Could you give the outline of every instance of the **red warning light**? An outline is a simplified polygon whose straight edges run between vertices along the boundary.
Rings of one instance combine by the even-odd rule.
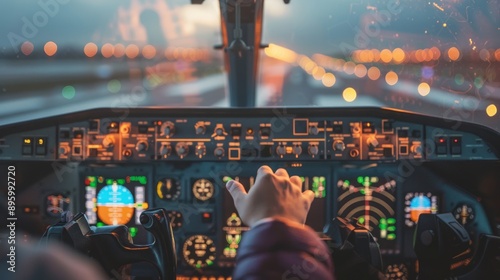
[[[205,219],[209,219],[211,215],[210,213],[206,212],[204,213],[203,214],[203,218]]]
[[[439,143],[444,143],[445,142],[444,138],[440,138],[439,141]]]

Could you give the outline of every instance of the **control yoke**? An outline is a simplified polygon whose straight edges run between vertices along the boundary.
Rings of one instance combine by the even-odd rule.
[[[157,270],[162,280],[172,279],[176,279],[176,270],[177,260],[175,250],[175,244],[172,229],[165,210],[161,208],[147,210],[142,213],[140,217],[140,222],[146,230],[153,234],[155,241],[148,245],[141,245],[133,244],[127,227],[123,225],[96,227],[90,227],[84,214],[80,213],[75,216],[68,222],[62,221],[48,228],[41,240],[40,245],[45,246],[51,241],[55,240],[60,241],[81,252],[94,258],[104,269],[111,277],[116,277],[120,267],[124,265],[139,262],[147,262],[153,265]]]

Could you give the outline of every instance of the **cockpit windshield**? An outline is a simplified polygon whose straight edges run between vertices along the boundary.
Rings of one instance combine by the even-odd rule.
[[[500,3],[496,1],[451,0],[427,1],[393,0],[380,1],[366,0],[316,1],[292,0],[287,6],[281,1],[267,0],[264,4],[263,31],[259,62],[256,106],[260,107],[279,106],[364,107],[388,107],[456,120],[478,123],[500,131],[498,108],[500,104]],[[0,12],[0,124],[4,124],[100,107],[134,107],[157,106],[175,107],[210,106],[228,107],[227,67],[223,58],[220,12],[219,0],[207,0],[201,5],[193,5],[187,0],[135,0],[85,1],[63,0],[13,1],[3,2]]]

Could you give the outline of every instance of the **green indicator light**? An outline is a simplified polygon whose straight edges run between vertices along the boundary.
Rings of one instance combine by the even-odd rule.
[[[357,177],[357,182],[360,184],[364,183],[363,182],[363,178],[364,177],[361,176]]]
[[[115,79],[110,81],[109,81],[107,85],[107,88],[110,92],[115,93],[119,92],[121,88],[121,82]]]
[[[197,268],[201,268],[201,264],[198,263],[194,266]]]
[[[125,180],[123,179],[118,179],[117,182],[119,185],[124,185],[125,184]]]
[[[305,182],[305,177],[301,176],[300,178],[302,183]],[[314,179],[313,177],[313,181],[316,181]],[[315,178],[316,178],[316,177],[315,176]]]
[[[139,182],[142,184],[146,184],[147,182],[147,178],[144,176],[140,176],[140,178]]]
[[[458,85],[462,85],[463,84],[465,80],[463,75],[461,74],[457,74],[455,75],[455,79],[454,79],[456,84]]]
[[[387,224],[383,223],[380,223],[379,226],[380,229],[383,230],[387,229]]]
[[[112,185],[113,184],[113,180],[111,179],[107,179],[106,182],[107,185]]]
[[[345,180],[344,183],[344,185],[350,186],[350,181],[349,180]]]
[[[142,209],[143,204],[141,203],[137,203],[136,206],[137,208],[141,208]]]
[[[206,261],[207,265],[211,266],[212,264],[213,266],[213,261],[212,260],[208,260]]]
[[[369,182],[370,178],[367,176],[365,176],[364,179],[365,182]]]
[[[99,222],[95,225],[98,227],[101,227],[105,225],[103,222]]]
[[[358,224],[364,224],[365,220],[364,217],[359,217],[358,220]]]
[[[385,218],[381,218],[380,221],[381,224],[387,224],[387,220]]]
[[[313,177],[312,191],[315,193],[315,197],[318,198],[322,198],[326,197],[326,190],[324,182],[324,177]]]
[[[390,226],[386,228],[388,229],[387,230],[392,232],[396,231],[396,227],[394,226]]]
[[[138,229],[134,227],[131,227],[129,230],[129,232],[131,236],[131,237],[135,237],[137,235]]]
[[[484,83],[484,81],[482,77],[477,77],[474,79],[474,83],[475,87],[479,89],[483,87]]]
[[[396,238],[396,234],[392,233],[391,233],[387,235],[387,240],[395,240]]]
[[[232,179],[232,178],[228,176],[224,176],[223,178],[223,182],[226,183],[234,179]]]
[[[134,232],[134,233],[138,231],[139,230],[135,227],[131,227],[130,230],[130,232]]]
[[[365,193],[366,193],[364,189],[361,189],[360,192],[361,194],[365,195]]]
[[[387,220],[388,224],[395,224],[396,223],[396,219],[394,218],[388,218]]]
[[[65,86],[62,90],[62,96],[65,98],[69,100],[74,98],[76,94],[76,91],[74,87],[72,86]]]

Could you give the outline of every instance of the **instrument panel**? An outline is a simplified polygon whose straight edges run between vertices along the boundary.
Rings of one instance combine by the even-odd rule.
[[[230,179],[239,181],[249,190],[254,183],[257,169],[264,163],[274,169],[286,168],[290,175],[301,176],[304,190],[309,189],[316,195],[305,223],[320,234],[335,216],[355,219],[369,228],[379,244],[388,275],[400,275],[396,271],[406,271],[401,279],[413,279],[417,267],[412,247],[413,232],[420,213],[452,212],[476,240],[480,233],[493,233],[484,208],[472,193],[434,171],[430,163],[445,169],[459,168],[453,163],[476,162],[478,171],[481,163],[498,162],[498,135],[488,129],[465,123],[458,128],[444,120],[381,109],[340,110],[333,112],[329,109],[270,109],[253,110],[241,109],[194,109],[184,110],[128,109],[126,116],[115,109],[102,109],[0,128],[0,160],[17,165],[20,174],[29,177],[22,184],[23,191],[18,203],[23,206],[19,218],[29,232],[37,234],[47,225],[56,221],[62,211],[84,212],[94,226],[126,224],[135,243],[151,243],[151,237],[140,227],[139,216],[145,209],[163,207],[168,211],[177,244],[179,279],[196,279],[203,276],[225,279],[230,277],[241,240],[249,229],[239,217],[232,200],[224,185]],[[147,269],[137,268],[140,275],[150,273]]]

